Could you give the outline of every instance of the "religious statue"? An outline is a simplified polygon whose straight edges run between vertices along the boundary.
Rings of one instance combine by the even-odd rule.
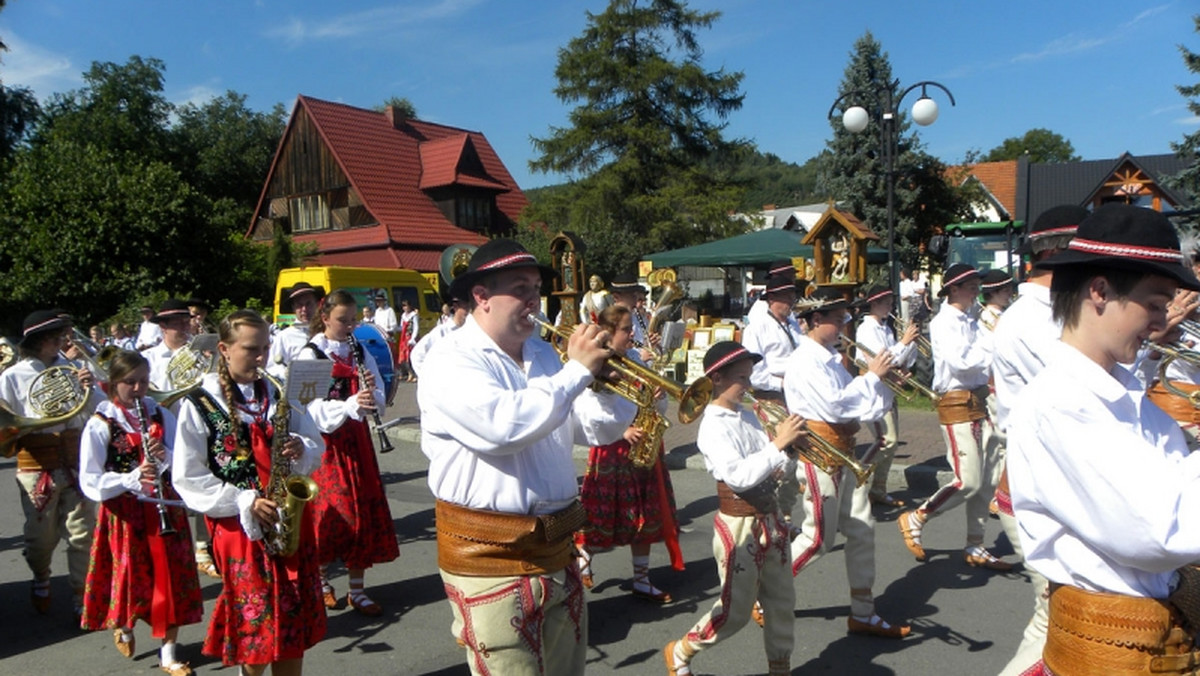
[[[586,324],[594,322],[601,312],[613,303],[611,295],[605,288],[603,280],[597,275],[592,275],[589,279],[589,291],[584,294],[581,304],[580,322]]]

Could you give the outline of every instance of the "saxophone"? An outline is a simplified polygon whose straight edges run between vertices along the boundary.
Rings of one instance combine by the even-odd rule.
[[[305,504],[315,498],[320,489],[310,477],[292,473],[290,462],[283,454],[283,449],[289,437],[290,407],[285,390],[279,382],[261,369],[259,374],[274,386],[279,394],[276,409],[271,419],[274,430],[272,439],[270,475],[265,497],[275,502],[278,516],[277,523],[264,535],[264,545],[269,555],[285,557],[293,555],[299,547],[301,521]]]

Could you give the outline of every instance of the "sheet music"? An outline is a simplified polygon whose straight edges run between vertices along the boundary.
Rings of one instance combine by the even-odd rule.
[[[325,359],[317,360],[293,360],[288,368],[286,376],[286,396],[288,400],[297,402],[304,406],[313,400],[327,394],[329,390],[333,361]]]

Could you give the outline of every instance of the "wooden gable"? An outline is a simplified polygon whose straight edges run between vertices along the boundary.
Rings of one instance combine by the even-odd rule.
[[[1083,203],[1094,208],[1109,203],[1119,203],[1146,207],[1161,212],[1166,207],[1174,208],[1178,206],[1152,176],[1129,155],[1120,158],[1116,167],[1096,188]]]
[[[853,286],[867,281],[867,249],[870,243],[880,238],[849,212],[836,209],[831,203],[826,210],[805,236],[801,243],[813,246],[813,259],[815,270],[813,281],[822,286]]]

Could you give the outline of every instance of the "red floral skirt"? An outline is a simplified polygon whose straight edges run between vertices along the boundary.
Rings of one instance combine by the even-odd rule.
[[[216,601],[203,649],[205,655],[219,657],[226,666],[243,664],[260,665],[282,660],[302,658],[305,651],[323,638],[326,630],[326,620],[313,541],[312,520],[306,508],[302,521],[300,547],[296,554],[285,558],[268,556],[261,541],[250,541],[243,532],[238,517],[207,518],[213,552],[221,571],[223,587]]]
[[[317,557],[322,566],[340,558],[348,569],[363,569],[396,559],[399,554],[397,536],[384,491],[377,460],[365,421],[349,420],[331,434],[323,435],[326,445],[321,467],[311,477],[319,485],[319,495],[310,505],[316,530]]]
[[[137,619],[150,623],[154,637],[163,638],[167,628],[200,622],[203,615],[203,605],[186,510],[180,507],[168,507],[168,519],[178,533],[159,536],[158,508],[152,503],[139,501],[132,494],[124,494],[99,504],[85,589],[81,627],[86,630],[110,629],[133,626]],[[172,489],[167,486],[168,498],[177,499]]]
[[[659,542],[676,535],[674,518],[675,500],[669,474],[663,466],[662,451],[660,447],[658,461],[651,468],[635,468],[629,459],[630,444],[625,439],[605,446],[595,446],[590,449],[587,469],[582,481],[581,501],[588,515],[588,522],[583,531],[583,540],[589,549],[605,549],[618,546]],[[666,532],[664,522],[669,523],[671,533]]]

